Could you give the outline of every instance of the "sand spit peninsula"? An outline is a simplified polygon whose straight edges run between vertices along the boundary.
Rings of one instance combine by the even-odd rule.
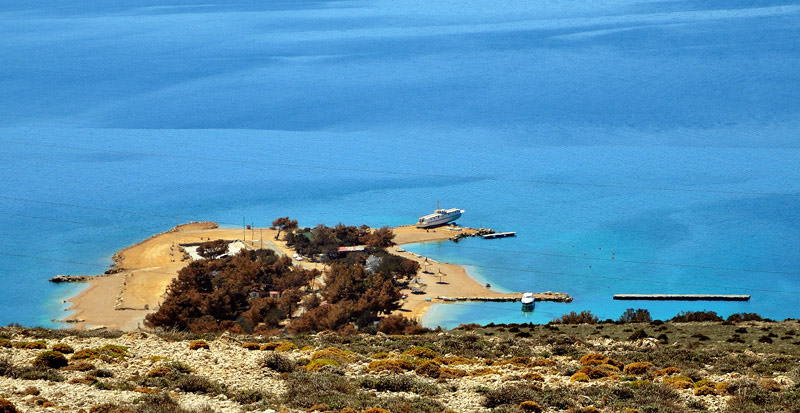
[[[182,268],[192,261],[191,246],[214,240],[240,241],[241,247],[249,249],[270,249],[280,256],[296,256],[296,251],[287,245],[284,234],[273,228],[221,228],[214,222],[194,222],[181,225],[125,248],[115,254],[113,267],[103,275],[88,278],[89,286],[76,296],[69,299],[71,314],[63,320],[79,328],[104,328],[131,331],[144,327],[144,316],[155,311],[163,301],[168,286]],[[418,263],[420,269],[413,285],[403,290],[402,307],[396,312],[414,320],[420,320],[431,304],[456,297],[460,299],[486,299],[509,300],[518,299],[522,293],[503,293],[492,290],[472,279],[462,266],[437,261],[403,250],[405,244],[448,240],[455,234],[451,228],[420,229],[413,226],[400,226],[391,229],[394,235],[394,245],[387,248],[387,252]],[[323,271],[327,268],[323,263],[294,258],[293,263],[305,269]],[[555,301],[572,301],[566,294],[553,293],[536,298]],[[459,233],[474,235],[478,230],[461,227]]]

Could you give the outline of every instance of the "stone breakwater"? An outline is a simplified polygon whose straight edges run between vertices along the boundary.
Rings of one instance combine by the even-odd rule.
[[[49,279],[50,282],[57,283],[67,283],[86,282],[90,280],[94,276],[84,275],[57,275]]]

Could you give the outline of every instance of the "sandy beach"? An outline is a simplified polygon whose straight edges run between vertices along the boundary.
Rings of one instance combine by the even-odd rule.
[[[274,241],[276,231],[266,228],[255,228],[250,230],[218,228],[215,223],[203,222],[181,225],[123,249],[114,255],[116,273],[92,278],[85,290],[68,300],[72,304],[67,310],[74,312],[64,319],[78,328],[101,328],[133,330],[143,327],[144,316],[158,308],[170,282],[189,261],[182,253],[179,244],[202,242],[215,239],[242,240],[251,248],[269,248],[290,256],[294,253],[283,241]],[[470,277],[464,268],[455,264],[441,263],[403,250],[402,245],[414,243],[446,240],[457,233],[447,228],[425,230],[410,226],[401,226],[393,229],[397,246],[390,248],[391,252],[419,262],[422,268],[417,279],[425,284],[424,293],[416,294],[409,290],[402,291],[408,295],[399,311],[407,317],[419,320],[438,296],[489,297],[516,296],[520,294],[505,294],[490,290]],[[306,268],[322,269],[322,264],[300,261],[299,264]],[[465,233],[472,233],[474,229],[462,228]],[[433,301],[425,301],[428,296]]]

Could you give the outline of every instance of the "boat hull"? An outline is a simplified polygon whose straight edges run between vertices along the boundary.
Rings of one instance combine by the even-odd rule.
[[[416,226],[418,228],[430,228],[445,225],[458,219],[462,216],[461,211],[445,215],[418,223]]]

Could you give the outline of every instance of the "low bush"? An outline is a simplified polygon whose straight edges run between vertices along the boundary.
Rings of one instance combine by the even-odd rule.
[[[737,323],[735,322],[758,321],[768,321],[768,319],[762,318],[759,314],[755,313],[736,313],[731,315],[725,320],[728,322],[732,322]]]
[[[191,374],[183,375],[178,377],[174,384],[175,388],[179,389],[185,392],[207,394],[214,395],[224,393],[225,389],[224,386],[210,380],[202,376]]]
[[[242,344],[242,348],[252,351],[255,350],[259,350],[261,347],[262,346],[258,343],[254,343],[250,342],[252,343],[246,343]]]
[[[336,347],[329,347],[322,350],[320,350],[314,353],[311,358],[312,361],[318,359],[327,359],[334,360],[340,364],[347,364],[355,360],[355,355],[353,352],[342,350]]]
[[[541,413],[543,410],[539,404],[533,401],[523,401],[519,406],[520,409],[526,412]]]
[[[308,371],[318,371],[329,367],[333,368],[337,368],[341,366],[341,364],[335,360],[331,359],[316,359],[311,361],[303,367]]]
[[[9,401],[6,399],[0,398],[0,413],[18,413],[18,411],[13,403]]]
[[[485,398],[483,405],[489,408],[494,408],[505,405],[513,405],[518,406],[523,402],[538,399],[541,392],[536,387],[525,385],[505,385],[499,388],[487,390],[484,396]]]
[[[621,323],[648,323],[652,321],[651,316],[648,310],[644,309],[634,309],[630,308],[625,311],[620,317],[618,321]]]
[[[189,345],[189,349],[192,350],[206,349],[207,351],[210,347],[209,345],[206,341],[202,340],[194,340],[196,341],[192,341]]]
[[[410,349],[404,352],[403,355],[408,357],[412,357],[424,359],[433,359],[437,357],[437,353],[433,350],[429,348],[420,346],[415,347]]]
[[[23,349],[46,349],[47,347],[46,343],[42,341],[36,341],[34,342],[13,342],[12,345],[14,348]]]
[[[635,362],[629,364],[624,367],[623,372],[627,374],[636,375],[643,375],[653,368],[653,364],[649,362]]]
[[[556,324],[595,324],[598,322],[599,318],[587,310],[585,310],[578,313],[573,311],[568,314],[565,314],[551,321],[551,323]]]
[[[68,362],[62,353],[55,351],[46,351],[39,354],[34,360],[33,364],[39,366],[56,369],[67,366]]]
[[[719,316],[716,312],[712,311],[700,311],[696,312],[688,311],[679,313],[669,321],[676,322],[697,322],[712,321],[714,322],[723,321],[722,317]]]
[[[398,359],[383,359],[370,362],[367,368],[368,371],[373,372],[384,371],[392,373],[402,373],[408,371],[414,370],[413,364],[406,360]]]
[[[259,363],[262,367],[265,367],[277,372],[282,373],[289,373],[294,371],[297,367],[296,363],[290,358],[274,352],[270,352],[261,359]]]
[[[58,344],[54,344],[51,348],[52,351],[56,351],[61,353],[64,354],[69,354],[74,353],[74,349],[70,346],[68,344],[62,343],[56,343]]]
[[[669,386],[674,389],[687,389],[695,387],[694,382],[690,377],[683,375],[676,375],[674,376],[668,377],[663,380],[664,384]]]
[[[359,380],[360,387],[375,390],[381,392],[409,392],[418,394],[431,396],[439,393],[439,389],[434,385],[429,384],[408,375],[394,374],[390,374],[377,377],[366,376]]]

